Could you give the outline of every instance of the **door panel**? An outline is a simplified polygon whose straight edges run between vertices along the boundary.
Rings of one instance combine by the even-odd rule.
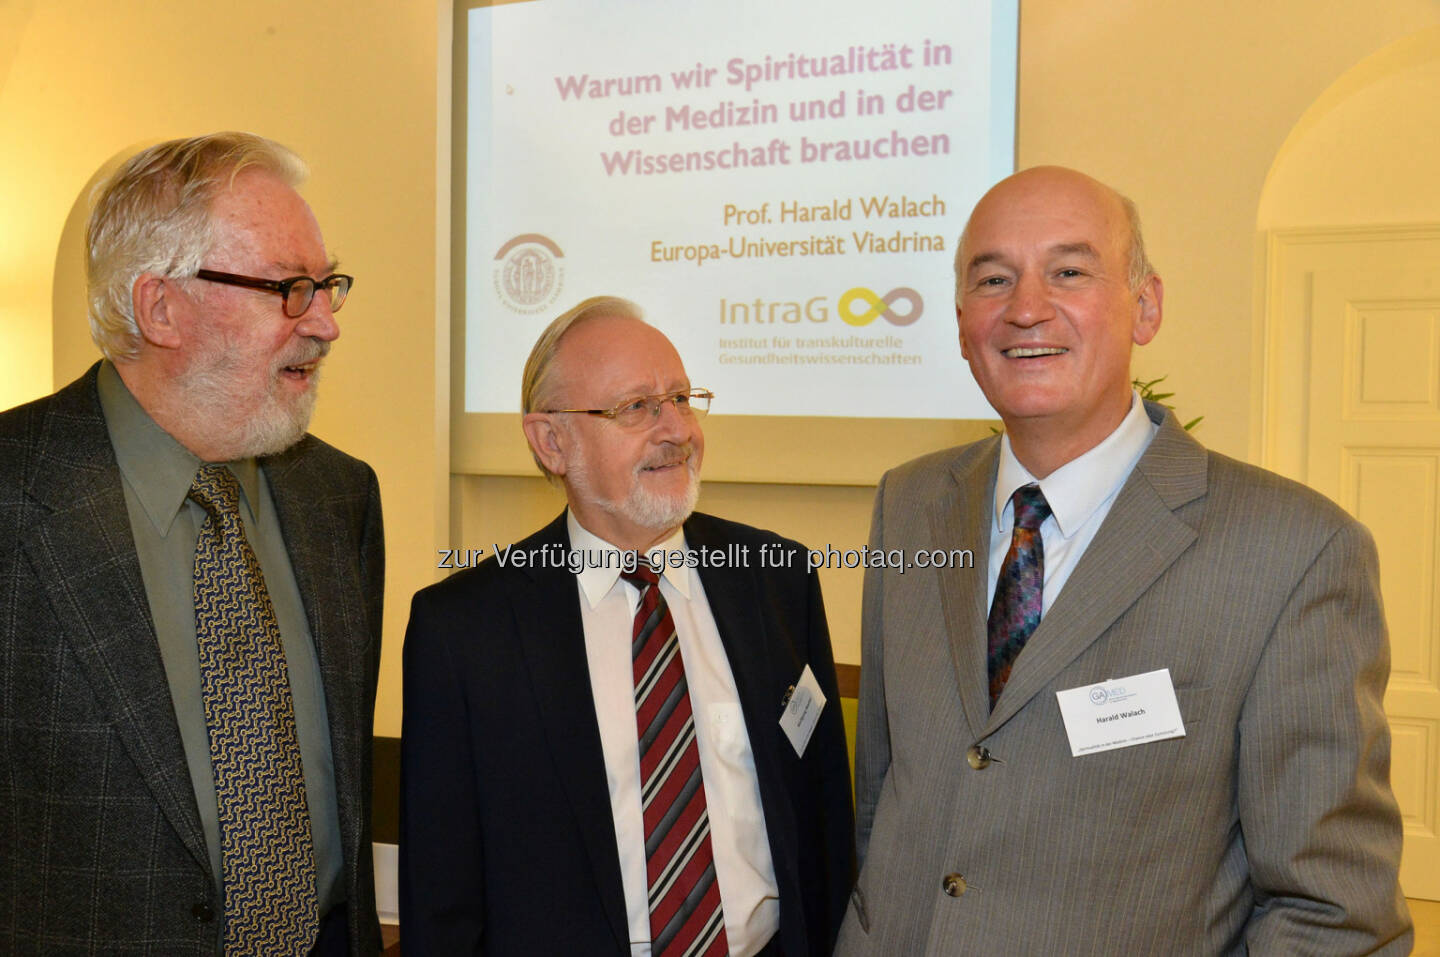
[[[1296,477],[1338,502],[1373,532],[1380,555],[1382,588],[1392,650],[1392,672],[1385,705],[1393,734],[1392,783],[1404,817],[1405,841],[1401,878],[1407,896],[1440,900],[1440,623],[1440,532],[1440,238],[1440,228],[1409,227],[1400,229],[1309,231],[1276,234],[1270,245],[1272,286],[1266,338],[1266,465]]]

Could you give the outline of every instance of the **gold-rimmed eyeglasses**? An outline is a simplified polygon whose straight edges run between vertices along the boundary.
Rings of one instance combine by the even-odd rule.
[[[672,403],[680,415],[693,418],[702,417],[708,410],[715,393],[704,389],[688,389],[665,393],[630,397],[607,409],[548,409],[547,413],[571,413],[601,416],[609,419],[625,430],[641,430],[649,427],[657,420],[664,405]]]

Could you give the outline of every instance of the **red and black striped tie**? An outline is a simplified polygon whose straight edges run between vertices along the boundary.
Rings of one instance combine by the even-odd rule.
[[[634,618],[632,647],[653,957],[720,957],[728,952],[719,888],[717,883],[693,713],[672,615],[660,591],[658,575],[646,565],[621,576],[640,590],[640,601]]]

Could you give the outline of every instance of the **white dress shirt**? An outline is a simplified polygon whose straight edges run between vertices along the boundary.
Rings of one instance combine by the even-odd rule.
[[[697,570],[666,566],[659,585],[673,617],[691,701],[727,938],[731,957],[749,957],[759,951],[779,929],[779,899],[753,755],[733,675]],[[619,549],[583,528],[571,512],[566,519],[572,548],[614,554],[615,561],[589,561],[577,576],[589,672],[606,769],[630,934],[632,957],[651,955],[648,890],[631,644],[634,614],[639,603],[639,589],[620,579]],[[686,550],[682,529],[655,548]]]
[[[1132,406],[1118,427],[1100,444],[1056,470],[1042,480],[1036,480],[1014,456],[1008,435],[1003,436],[997,474],[988,571],[987,611],[993,602],[999,572],[1010,545],[1014,522],[1012,496],[1023,485],[1038,483],[1053,513],[1041,526],[1044,557],[1042,616],[1047,613],[1096,534],[1124,483],[1159,429],[1148,417],[1138,394],[1132,392]]]

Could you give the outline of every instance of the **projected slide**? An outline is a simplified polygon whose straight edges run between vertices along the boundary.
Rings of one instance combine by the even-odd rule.
[[[532,0],[470,10],[467,28],[465,411],[479,413],[516,412],[521,368],[532,342],[551,318],[587,296],[612,293],[636,300],[677,345],[694,385],[716,391],[714,414],[950,418],[992,417],[958,352],[951,263],[965,218],[984,189],[1013,170],[1017,0],[873,3],[856,0],[701,3]]]

